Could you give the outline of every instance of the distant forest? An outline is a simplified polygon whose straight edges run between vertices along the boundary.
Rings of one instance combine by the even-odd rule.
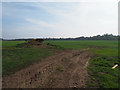
[[[109,34],[103,34],[105,35],[100,35],[89,37],[84,37],[84,36],[73,38],[43,38],[41,39],[48,40],[118,40],[118,37],[120,37],[115,35]],[[10,39],[12,40],[19,41],[26,40],[39,39],[37,38],[29,38],[27,39]],[[8,40],[6,39],[1,39],[4,40]]]

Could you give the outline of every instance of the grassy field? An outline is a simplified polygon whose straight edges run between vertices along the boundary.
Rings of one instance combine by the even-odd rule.
[[[94,55],[95,53],[97,57],[91,58],[91,60],[89,62],[88,71],[90,76],[90,80],[88,80],[88,87],[94,87],[111,88],[117,88],[118,86],[118,67],[113,70],[114,69],[111,69],[114,64],[119,63],[118,56],[118,42],[116,41],[111,41],[103,40],[105,41],[100,40],[96,41],[97,40],[82,41],[64,40],[60,41],[46,41],[43,43],[49,43],[53,45],[55,45],[68,49],[79,49],[90,48],[89,51],[91,51]],[[2,54],[3,62],[3,74],[8,74],[9,72],[13,72],[18,70],[32,63],[40,60],[40,58],[44,58],[50,55],[53,55],[54,53],[53,49],[43,48],[37,48],[39,47],[33,48],[28,48],[16,47],[16,45],[20,43],[24,43],[24,41],[4,41],[2,42],[3,50],[3,56]],[[58,50],[60,50],[59,48]]]
[[[81,41],[75,40],[77,41],[71,40],[67,41],[63,40],[64,41],[47,41],[44,43],[51,43],[51,44],[60,46],[65,48],[72,49],[82,49],[86,48],[91,47],[90,51],[91,51],[95,54],[109,56],[116,56],[117,58],[118,54],[118,41],[111,41],[107,40],[109,41],[105,40],[104,41],[100,40],[96,40],[98,41],[94,40],[85,41]]]
[[[5,48],[5,47],[8,48],[12,48],[10,47],[14,48],[14,46],[18,45],[16,44],[24,43],[26,41],[2,41],[2,47]]]
[[[118,67],[114,69],[112,69],[113,65],[118,64],[119,62],[117,57],[112,57],[98,56],[100,57],[92,58],[89,62],[88,71],[90,76],[90,80],[88,82],[88,86],[93,88],[94,87],[100,88],[98,87],[105,88],[118,88],[118,76],[119,78],[118,73],[119,69]]]
[[[18,47],[17,44],[23,43],[26,41],[3,41],[2,44],[2,51],[3,49],[2,54],[2,68],[3,66],[2,70],[3,74],[6,74],[13,73],[18,70],[20,70],[20,69],[25,67],[33,63],[34,62],[40,61],[42,57],[43,58],[44,58],[53,54],[54,51],[51,49],[45,48],[41,48],[35,47],[37,48],[26,48]]]

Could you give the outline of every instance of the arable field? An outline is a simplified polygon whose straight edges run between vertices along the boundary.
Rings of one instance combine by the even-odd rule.
[[[72,49],[82,49],[90,47],[93,52],[94,53],[99,55],[112,56],[116,56],[117,58],[118,54],[118,41],[106,40],[85,40],[81,41],[77,40],[66,40],[68,41],[64,40],[60,40],[62,41],[59,40],[57,41],[47,41],[44,43],[51,43],[51,44],[60,46],[65,48]]]
[[[55,51],[60,52],[66,50],[83,50],[83,49],[93,54],[94,55],[89,61],[89,65],[88,63],[87,70],[89,75],[89,79],[87,81],[87,85],[88,87],[92,87],[111,88],[118,88],[118,67],[117,67],[114,69],[112,69],[112,66],[119,63],[118,54],[118,41],[102,40],[95,40],[83,41],[75,40],[77,41],[69,40],[61,40],[56,41],[46,41],[43,43],[48,44],[48,43],[56,47],[62,47],[60,48],[50,48],[32,47],[20,47],[16,45],[18,44],[26,42],[24,41],[3,41],[2,44],[2,51],[3,49],[2,56],[3,59],[2,62],[3,69],[2,67],[3,75],[8,75],[24,68],[36,62],[40,62],[42,59],[55,54],[57,52]],[[57,70],[62,73],[65,67],[61,64],[57,66],[56,69]],[[64,59],[63,61],[65,60],[65,62],[69,63],[67,59]],[[79,71],[79,65],[76,65],[78,69]],[[73,79],[69,81],[71,82],[74,81]],[[78,55],[78,52],[74,52],[72,53],[77,53]],[[80,58],[84,58],[86,57],[81,57],[80,55]],[[83,55],[87,55],[85,54],[83,53]],[[63,55],[66,54],[65,52]],[[71,59],[74,60],[74,59],[75,58]],[[74,73],[77,74],[77,72]],[[58,59],[60,58],[59,56]],[[70,61],[73,62],[75,61]],[[55,81],[54,79],[53,81]],[[81,54],[81,51],[80,52]],[[70,53],[69,54],[70,56]]]

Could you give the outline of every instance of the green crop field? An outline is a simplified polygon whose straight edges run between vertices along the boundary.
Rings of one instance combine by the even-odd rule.
[[[111,69],[113,65],[117,64],[119,63],[118,56],[118,41],[104,40],[86,40],[82,41],[76,40],[75,41],[71,40],[57,40],[55,41],[46,41],[43,43],[49,43],[53,45],[56,45],[62,47],[66,49],[78,49],[91,48],[88,50],[97,56],[92,58],[91,58],[89,62],[88,71],[90,79],[89,81],[88,79],[88,87],[95,87],[112,88],[118,88],[118,67],[114,69]],[[17,71],[18,70],[28,65],[33,63],[34,62],[38,61],[42,58],[44,58],[46,57],[54,54],[54,50],[49,48],[43,48],[37,47],[31,48],[25,47],[27,48],[17,47],[17,44],[26,42],[24,41],[3,41],[2,44],[2,51],[3,49],[2,56],[3,60],[2,61],[3,70],[3,74],[8,74],[11,72]],[[59,51],[60,49],[61,48],[57,49]]]
[[[116,56],[117,58],[118,54],[118,41],[110,41],[108,40],[109,41],[105,40],[101,41],[103,40],[96,40],[98,41],[94,40],[88,40],[90,41],[86,40],[87,41],[83,40],[85,41],[71,40],[67,41],[63,40],[64,41],[60,40],[62,41],[57,40],[59,41],[47,41],[44,43],[51,43],[51,44],[60,46],[65,48],[72,49],[82,49],[86,48],[91,47],[91,51],[96,54],[100,55],[111,56]]]

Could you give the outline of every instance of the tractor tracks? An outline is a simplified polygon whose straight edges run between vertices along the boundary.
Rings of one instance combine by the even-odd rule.
[[[71,88],[75,87],[84,88],[86,87],[86,84],[88,77],[87,69],[86,68],[88,64],[89,58],[90,60],[91,55],[88,51],[84,50],[70,50],[68,51],[64,51],[55,55],[49,57],[42,60],[41,62],[37,63],[34,64],[28,67],[8,76],[3,76],[3,82],[2,84],[3,88],[68,88],[72,87]]]

